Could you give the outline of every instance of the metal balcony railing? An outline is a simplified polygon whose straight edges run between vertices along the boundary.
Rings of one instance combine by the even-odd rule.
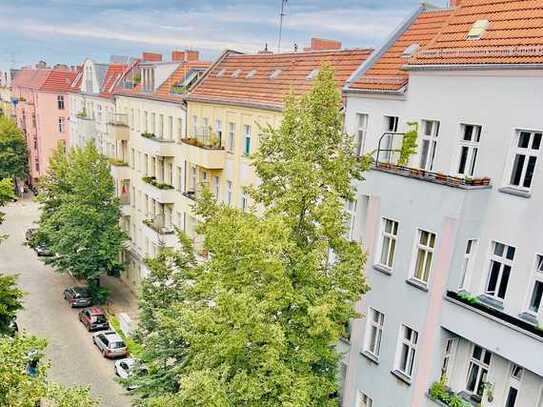
[[[121,126],[128,127],[128,114],[122,113],[112,113],[110,117],[109,118],[108,123],[115,126]]]
[[[156,232],[160,234],[171,234],[175,233],[174,227],[170,224],[166,222],[164,214],[160,214],[153,217],[144,220],[143,223],[152,229]]]
[[[207,149],[218,150],[223,150],[224,148],[222,145],[222,134],[214,132],[210,127],[200,127],[192,130],[192,137],[181,139],[184,143]]]

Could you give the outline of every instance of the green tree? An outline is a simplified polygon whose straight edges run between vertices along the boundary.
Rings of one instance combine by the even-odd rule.
[[[18,311],[23,308],[22,299],[24,295],[23,291],[18,288],[16,284],[16,277],[0,274],[0,336],[12,334],[12,331],[10,325],[15,319]]]
[[[8,178],[0,179],[0,207],[2,207],[9,201],[14,198],[13,185],[12,180]],[[0,226],[3,222],[5,217],[4,213],[0,211]],[[0,242],[8,237],[0,233]]]
[[[176,334],[186,345],[184,357],[180,361],[179,392],[145,400],[148,406],[158,406],[166,400],[171,406],[250,407],[278,407],[338,406],[332,395],[337,391],[337,369],[340,356],[335,347],[350,319],[355,318],[354,304],[367,289],[362,271],[365,259],[360,245],[345,238],[345,201],[354,199],[352,179],[361,179],[368,160],[360,160],[354,156],[352,138],[344,134],[340,95],[331,68],[323,66],[311,91],[300,98],[289,95],[281,127],[264,129],[260,148],[253,161],[261,183],[250,191],[258,211],[243,212],[216,204],[210,193],[204,193],[196,206],[197,215],[202,219],[200,231],[205,237],[205,245],[210,255],[209,260],[185,271],[187,283],[183,288],[183,299],[156,313],[163,329]]]
[[[5,178],[24,178],[27,173],[27,148],[25,138],[14,122],[10,119],[5,117],[0,117],[0,179]]]
[[[94,144],[90,143],[82,148],[76,148],[64,154],[62,145],[53,156],[50,167],[40,186],[41,194],[37,197],[43,209],[39,224],[38,240],[45,240],[52,251],[58,255],[45,260],[61,272],[69,272],[77,278],[84,278],[92,284],[99,282],[99,277],[104,273],[121,267],[118,257],[122,244],[126,237],[119,225],[120,211],[119,201],[115,194],[114,183],[110,173],[110,167],[107,159],[96,150]]]
[[[18,335],[14,337],[0,336],[0,371],[0,406],[21,407],[34,407],[44,400],[46,405],[58,407],[70,407],[74,406],[85,407],[93,407],[98,406],[98,401],[91,398],[89,389],[85,387],[76,387],[68,388],[52,382],[47,379],[47,373],[49,365],[44,356],[46,341],[37,337],[22,335]],[[37,362],[37,371],[35,375],[29,375],[26,370],[30,362]]]

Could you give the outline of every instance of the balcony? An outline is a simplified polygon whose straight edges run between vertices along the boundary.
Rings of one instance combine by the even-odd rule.
[[[128,114],[114,113],[108,121],[107,124],[109,133],[115,140],[120,141],[127,141],[129,137]]]
[[[200,130],[191,138],[182,139],[183,149],[186,157],[194,164],[203,168],[210,169],[223,169],[225,164],[226,153],[224,148],[221,144],[221,139],[208,130]]]
[[[151,155],[166,157],[174,157],[179,150],[179,146],[175,142],[173,139],[168,139],[162,138],[152,133],[145,132],[141,134],[141,138],[143,145],[143,151]]]
[[[177,238],[174,227],[166,222],[164,214],[160,214],[153,217],[143,220],[142,222],[145,226],[145,235],[152,241],[159,245],[163,245],[169,247],[174,247],[177,243]]]
[[[142,177],[143,184],[143,188],[144,192],[152,198],[161,203],[165,204],[174,203],[176,199],[177,192],[175,190],[173,186],[160,182],[154,177]]]
[[[89,116],[85,112],[81,112],[76,115],[76,120],[79,132],[87,141],[90,138],[94,139],[96,136],[96,122]]]
[[[533,355],[538,355],[543,348],[543,330],[517,317],[504,312],[480,301],[479,297],[472,296],[465,293],[459,293],[452,291],[448,291],[445,296],[441,323],[444,328],[509,360],[530,370],[543,377],[543,364]]]
[[[109,161],[111,168],[111,173],[114,178],[118,180],[129,179],[130,177],[130,173],[131,169],[126,162],[116,159],[109,159]]]

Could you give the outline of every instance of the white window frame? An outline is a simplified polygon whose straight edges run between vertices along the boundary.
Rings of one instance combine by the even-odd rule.
[[[59,133],[64,133],[65,131],[65,118],[61,116],[59,117],[58,118],[58,129]]]
[[[366,329],[364,337],[363,349],[364,353],[368,353],[377,359],[379,358],[383,337],[385,314],[369,306],[368,311],[366,325]]]
[[[63,110],[65,109],[65,105],[64,96],[62,95],[58,95],[57,98],[57,106],[58,110]]]
[[[420,160],[419,164],[420,168],[429,171],[433,171],[434,167],[434,162],[437,150],[437,146],[440,126],[440,121],[434,120],[422,120],[421,125],[422,132],[421,130],[420,156]],[[425,132],[426,128],[426,123],[432,124],[431,125],[429,134]],[[428,147],[426,156],[423,154],[425,143]]]
[[[428,285],[432,271],[435,258],[435,252],[437,244],[437,234],[431,231],[419,228],[417,230],[411,275],[412,279],[425,285]],[[421,276],[417,276],[417,265],[419,262],[419,253],[423,250],[423,273]],[[426,243],[421,243],[421,240],[424,233],[428,235]],[[433,246],[429,245],[432,243],[432,235],[433,237]]]
[[[359,390],[357,392],[356,407],[373,407],[373,400],[365,393]]]
[[[457,346],[458,346],[458,338],[454,337],[451,337],[446,340],[445,345],[444,353],[442,361],[441,374],[442,377],[450,377],[450,373],[454,365]]]
[[[409,378],[412,378],[415,369],[416,361],[416,353],[419,333],[408,325],[403,323],[400,327],[398,342],[396,353],[395,364],[394,362],[395,370]],[[402,359],[404,349],[406,349],[405,368],[402,368]]]
[[[381,147],[388,151],[383,151],[383,158],[379,157],[380,161],[391,163],[393,158],[394,136],[390,134],[388,134],[383,138],[384,143]],[[384,121],[383,128],[384,133],[393,133],[397,133],[398,129],[399,121],[399,116],[391,115],[384,115],[383,118]]]
[[[460,279],[459,288],[462,289],[467,290],[470,284],[471,278],[471,272],[476,254],[478,247],[479,242],[478,239],[468,239],[466,242],[466,246],[463,259],[462,266],[461,281]]]
[[[483,394],[479,394],[478,390],[483,388],[483,384],[485,380],[489,374],[492,362],[493,353],[481,346],[473,344],[470,354],[468,364],[465,389],[468,393],[481,396]],[[477,366],[477,371],[473,390],[468,389],[469,382],[472,370],[472,367],[474,370]],[[481,348],[481,358],[479,359],[474,356],[474,354],[476,347]],[[485,356],[488,352],[490,354],[488,363],[485,362]]]
[[[235,128],[236,126],[234,122],[229,122],[228,144],[227,151],[232,154],[235,150]]]
[[[394,257],[395,257],[397,248],[399,231],[399,221],[389,218],[383,217],[381,220],[381,229],[380,238],[377,255],[377,264],[389,270],[392,270],[394,263]],[[383,258],[385,247],[387,248],[386,258],[387,262],[383,263]],[[390,222],[391,227],[391,231],[387,233],[387,226]],[[388,245],[385,245],[385,241],[389,241]]]
[[[506,173],[505,185],[510,188],[525,191],[530,191],[536,178],[537,162],[543,141],[543,131],[523,129],[517,129],[515,132],[514,142],[512,148],[512,152],[510,157],[508,170]],[[522,166],[518,183],[518,185],[513,182],[513,175],[516,165],[517,156],[524,156],[524,160]],[[534,166],[528,187],[526,183],[528,163],[533,157]],[[520,143],[522,134],[528,134],[528,142],[527,147],[520,147],[519,144]],[[537,134],[539,138],[539,144],[534,143]],[[537,148],[533,147],[537,144]]]
[[[543,298],[540,298],[539,302],[539,306],[537,310],[535,310],[531,307],[534,298],[535,290],[537,283],[543,284],[543,254],[536,254],[535,265],[534,263],[533,269],[532,276],[527,295],[525,308],[528,313],[539,319],[539,315],[543,315]]]
[[[461,132],[459,145],[460,145],[457,163],[455,170],[458,176],[463,177],[473,177],[476,171],[477,161],[480,150],[480,140],[482,132],[482,125],[463,123],[460,126]],[[460,167],[464,151],[466,152],[465,156],[466,156],[463,170]],[[466,139],[468,127],[472,129],[468,139]]]
[[[369,117],[369,113],[360,112],[362,113],[356,113],[357,126],[354,144],[355,155],[360,156],[364,154],[368,128]]]
[[[249,125],[245,125],[243,126],[244,130],[244,137],[243,150],[243,154],[244,156],[248,156],[251,154],[252,150],[252,143],[251,126]],[[248,146],[249,148],[247,152],[247,141],[248,142]]]
[[[244,191],[242,191],[241,194],[240,207],[242,212],[246,212],[249,206],[249,199],[248,194]]]
[[[484,287],[484,294],[500,302],[504,300],[507,292],[508,285],[510,284],[514,261],[514,257],[516,253],[516,248],[504,243],[496,241],[491,241],[490,254],[488,270]],[[498,273],[494,290],[489,289],[492,273],[494,263],[499,263]],[[504,273],[507,269],[508,274],[507,281],[503,298],[499,294],[503,283]],[[503,245],[503,255],[496,254],[496,252],[498,245]],[[510,248],[514,249],[513,250],[512,258],[508,258]]]
[[[231,206],[232,202],[232,197],[233,191],[232,193],[233,188],[232,181],[228,180],[226,182],[226,187],[225,191],[226,195],[225,202],[227,206]]]
[[[216,200],[218,200],[220,195],[220,180],[219,176],[214,175],[212,178],[213,180],[213,192]]]

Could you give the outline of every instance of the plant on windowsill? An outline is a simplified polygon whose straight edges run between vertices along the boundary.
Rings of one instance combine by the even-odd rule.
[[[489,401],[488,402],[492,403],[494,399],[493,389],[494,387],[492,383],[487,381],[485,381],[483,385],[483,397],[487,399]]]
[[[155,139],[156,137],[157,136],[153,133],[149,132],[144,132],[140,134],[142,135],[140,136],[150,139]]]
[[[109,161],[110,164],[114,166],[128,166],[128,163],[122,160],[117,159],[113,158],[110,158]]]
[[[470,403],[467,402],[460,397],[447,387],[446,382],[446,376],[443,374],[439,381],[433,383],[430,388],[428,394],[431,399],[442,403],[447,406],[452,407],[472,407]]]
[[[416,153],[417,146],[418,126],[418,122],[408,122],[409,130],[404,134],[400,151],[400,155],[397,164],[401,166],[405,166],[408,164],[410,156]]]
[[[462,292],[457,295],[462,299],[462,300],[472,305],[474,305],[480,303],[480,301],[477,296],[475,296],[471,294],[464,292]]]
[[[75,115],[77,116],[75,117],[82,119],[87,119],[88,117],[85,109],[84,109]]]
[[[144,176],[146,177],[142,177],[142,180],[147,183],[154,186],[159,189],[164,190],[174,189],[175,188],[171,185],[165,183],[161,183],[156,180],[156,177],[152,176]]]

